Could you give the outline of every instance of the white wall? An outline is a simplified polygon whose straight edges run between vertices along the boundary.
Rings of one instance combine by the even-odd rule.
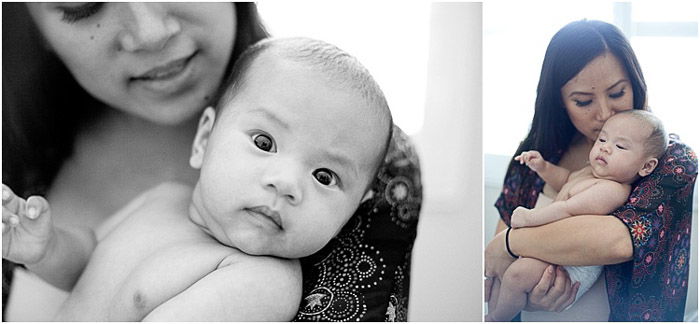
[[[481,18],[481,3],[434,3],[431,8],[430,33],[430,44],[424,126],[414,138],[422,163],[424,191],[424,202],[413,256],[410,303],[408,317],[409,321],[481,321],[482,271],[482,246],[481,242],[482,208],[481,78],[482,45]]]

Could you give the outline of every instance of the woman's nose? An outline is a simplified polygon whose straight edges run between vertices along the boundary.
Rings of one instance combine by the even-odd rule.
[[[612,108],[607,101],[608,100],[602,99],[604,100],[600,100],[600,103],[597,115],[598,120],[602,122],[604,122],[612,116],[615,112]]]
[[[301,178],[293,168],[285,165],[274,166],[268,165],[265,175],[263,178],[263,184],[266,189],[271,190],[279,197],[285,200],[290,204],[295,206],[299,204],[303,201],[303,195],[301,187]]]
[[[132,52],[141,51],[157,51],[163,49],[169,40],[181,30],[180,22],[176,18],[169,15],[162,4],[156,3],[145,3],[138,2],[134,3],[127,3],[126,7],[133,19],[128,22],[125,30],[121,33],[119,41],[121,46],[124,50]]]

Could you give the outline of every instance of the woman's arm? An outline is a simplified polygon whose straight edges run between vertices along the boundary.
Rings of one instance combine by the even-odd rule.
[[[509,236],[509,243],[511,250],[517,255],[536,258],[550,263],[566,265],[601,265],[621,263],[632,259],[633,247],[628,227],[617,218],[613,216],[586,215],[563,219],[552,223],[536,227],[512,229]]]

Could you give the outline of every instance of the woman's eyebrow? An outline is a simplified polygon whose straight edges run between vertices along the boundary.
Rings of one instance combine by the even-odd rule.
[[[606,91],[608,91],[614,88],[620,84],[621,83],[628,81],[627,79],[622,79],[618,81],[606,89]]]
[[[573,91],[575,92],[571,92],[567,97],[571,97],[575,95],[592,95],[594,94],[590,92],[580,91]],[[625,79],[621,79],[606,89],[606,91],[608,91],[614,88],[620,84],[629,80]]]
[[[573,91],[575,92],[571,92],[568,96],[569,97],[571,97],[575,95],[593,95],[593,93],[581,91]]]

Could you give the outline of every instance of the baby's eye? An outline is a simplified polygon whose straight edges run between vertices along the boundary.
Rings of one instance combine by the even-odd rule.
[[[332,186],[337,185],[338,181],[338,178],[336,174],[332,171],[328,169],[322,168],[323,169],[318,169],[313,172],[313,175],[316,180],[321,184],[325,186]]]
[[[616,147],[623,150],[627,150],[625,149],[627,148],[621,145],[617,144]]]
[[[576,106],[580,107],[584,107],[590,105],[592,102],[592,100],[582,101],[578,100],[574,100]]]
[[[605,139],[601,138],[599,138],[598,141],[602,143],[605,143],[607,141]]]
[[[256,147],[263,151],[272,153],[276,152],[276,149],[275,144],[271,137],[266,134],[257,133],[259,134],[253,134],[252,139]]]
[[[623,89],[616,93],[610,94],[609,97],[614,99],[622,97],[625,93],[625,89],[623,87]]]

